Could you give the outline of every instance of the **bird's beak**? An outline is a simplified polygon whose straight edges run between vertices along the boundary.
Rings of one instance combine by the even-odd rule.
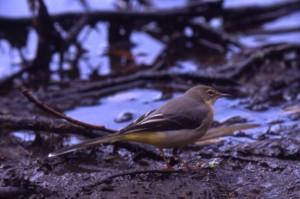
[[[224,93],[220,92],[219,95],[219,97],[232,97],[232,95],[227,93]]]

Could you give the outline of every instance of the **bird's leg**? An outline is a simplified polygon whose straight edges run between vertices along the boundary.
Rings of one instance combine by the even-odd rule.
[[[179,165],[183,162],[184,162],[180,156],[179,154],[180,152],[178,148],[173,148],[173,149],[172,153],[174,158],[175,158],[176,161],[178,161]]]
[[[171,167],[173,166],[171,166],[168,158],[166,157],[164,152],[163,149],[160,148],[159,151],[160,151],[160,155],[163,159],[165,163],[166,169],[168,169],[168,170],[173,168]]]
[[[173,155],[177,160],[178,158],[179,166],[180,168],[181,164],[183,168],[187,170],[191,170],[191,168],[188,163],[187,161],[182,159],[179,154],[179,150],[178,148],[174,148],[173,151]]]
[[[188,164],[187,160],[186,162],[183,162],[183,167],[189,171],[194,171],[192,172],[198,171],[202,169],[202,160],[199,161],[195,164],[191,163],[193,164]],[[192,158],[191,156],[191,152],[188,152],[188,159],[190,162]]]

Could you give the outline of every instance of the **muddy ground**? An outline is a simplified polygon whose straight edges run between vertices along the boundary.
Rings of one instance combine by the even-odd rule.
[[[261,25],[267,21],[271,21],[295,11],[298,4],[287,4],[284,8],[290,11],[286,13],[275,6],[270,9],[263,9],[262,13],[272,11],[272,15],[261,15],[244,21],[235,19],[229,14],[224,14],[224,27],[216,33],[204,34],[202,26],[191,38],[182,33],[185,26],[195,28],[195,24],[179,20],[175,24],[177,28],[166,27],[159,23],[155,24],[163,30],[148,32],[152,37],[162,39],[166,35],[173,35],[168,42],[164,42],[165,50],[149,65],[140,65],[134,62],[129,48],[107,52],[111,66],[109,74],[103,75],[91,70],[87,78],[82,78],[80,69],[75,67],[79,59],[90,59],[79,55],[76,60],[65,59],[72,69],[66,70],[50,71],[51,57],[46,54],[39,55],[31,62],[22,63],[23,72],[3,78],[0,82],[1,91],[0,108],[0,198],[190,198],[211,199],[300,198],[300,58],[300,45],[295,42],[267,40],[254,46],[248,46],[240,41],[244,38],[255,35],[264,30]],[[128,143],[102,146],[86,149],[52,159],[47,158],[47,154],[68,144],[73,143],[71,139],[80,140],[109,134],[106,130],[94,130],[71,123],[42,110],[22,94],[21,90],[26,87],[33,91],[33,95],[57,110],[91,122],[115,129],[125,126],[139,116],[144,109],[148,111],[196,84],[209,84],[231,93],[232,97],[215,106],[227,116],[220,120],[217,112],[214,125],[256,122],[261,126],[250,131],[241,130],[219,142],[207,145],[193,145],[180,149],[178,154],[193,169],[185,169],[176,158],[172,157],[172,150],[166,150],[173,166],[172,170],[164,170],[164,163],[155,148]],[[56,36],[49,36],[44,31],[45,27],[33,26],[40,35],[55,38],[48,44],[39,39],[39,48],[55,47]],[[148,16],[141,16],[144,21],[133,25],[129,28],[140,28],[142,22],[147,24],[152,21],[165,22],[160,17],[152,13]],[[142,92],[142,97],[121,98],[119,93],[131,94],[133,88]],[[197,69],[186,68],[179,64],[180,60],[194,60]],[[298,26],[293,30],[279,29],[275,32],[263,32],[271,38],[286,31],[299,32]],[[114,40],[124,39],[129,43],[128,35],[121,36],[117,34],[109,38],[112,46]],[[36,21],[45,22],[47,10],[40,10]],[[120,104],[129,103],[130,111],[119,105],[113,100],[119,100]],[[253,28],[241,29],[246,23],[257,24]],[[112,25],[109,30],[112,35],[116,29],[125,27]],[[180,12],[184,19],[194,16]],[[94,21],[85,21],[82,17],[84,23],[95,25]],[[80,108],[90,107],[88,114]],[[113,17],[108,19],[111,24],[116,24]],[[289,106],[292,113],[282,111]],[[27,24],[23,21],[18,21],[20,27]],[[55,19],[66,25],[58,15]],[[48,68],[38,69],[43,64],[47,64]],[[151,92],[160,93],[154,99]],[[107,107],[106,112],[95,107]],[[96,115],[97,122],[92,119],[89,115]],[[230,114],[235,110],[243,110],[235,114]],[[234,106],[224,106],[234,101]],[[250,14],[255,15],[254,11],[248,8]],[[140,98],[147,100],[139,103]],[[193,47],[187,47],[194,41]],[[117,96],[109,100],[108,96]],[[53,33],[53,26],[48,29]],[[290,35],[283,35],[286,40]],[[213,10],[221,8],[213,6]],[[124,18],[124,23],[129,26]]]

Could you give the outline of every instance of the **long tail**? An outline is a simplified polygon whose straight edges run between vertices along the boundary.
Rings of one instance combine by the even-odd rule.
[[[61,149],[49,154],[48,157],[54,157],[69,153],[80,149],[95,145],[100,144],[109,143],[113,143],[121,140],[123,136],[119,134],[117,134],[113,135],[99,138],[95,138],[78,144],[68,147]]]

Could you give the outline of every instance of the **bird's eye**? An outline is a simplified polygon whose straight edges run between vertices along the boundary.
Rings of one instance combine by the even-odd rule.
[[[209,89],[208,91],[207,89],[207,94],[212,97],[216,94],[215,93],[213,90]]]

